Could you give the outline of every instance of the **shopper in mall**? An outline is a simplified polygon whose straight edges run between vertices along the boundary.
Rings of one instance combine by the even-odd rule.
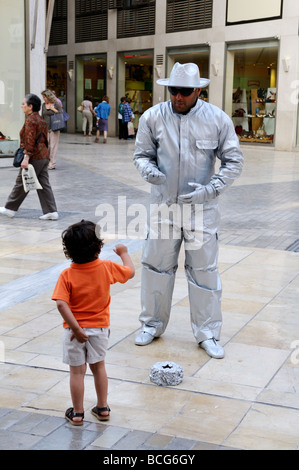
[[[63,111],[62,107],[57,100],[56,97],[51,90],[45,90],[41,93],[44,100],[42,107],[42,116],[46,122],[48,130],[48,136],[49,150],[50,160],[48,168],[49,170],[53,170],[56,168],[57,154],[60,135],[60,131],[53,131],[51,128],[51,117],[55,114],[62,113]]]
[[[108,129],[108,118],[110,114],[111,108],[110,104],[109,103],[109,98],[108,96],[104,96],[101,103],[99,103],[97,107],[94,110],[96,114],[97,120],[96,129],[97,127],[95,143],[96,142],[100,142],[99,141],[100,132],[103,132],[103,143],[107,143]]]
[[[39,219],[46,220],[58,220],[58,215],[54,195],[50,184],[48,172],[49,156],[47,134],[47,124],[39,113],[41,106],[41,101],[39,97],[33,94],[27,94],[23,100],[22,105],[22,109],[25,115],[25,122],[20,132],[20,147],[24,149],[24,158],[14,186],[4,207],[0,207],[0,214],[13,218],[24,200],[29,193],[24,191],[22,176],[22,169],[26,169],[30,163],[34,168],[37,177],[43,189],[36,190],[42,208],[43,214]]]
[[[118,109],[118,114],[119,132],[119,138],[120,140],[124,138],[125,136],[125,131],[124,129],[125,125],[123,121],[123,110],[126,99],[125,97],[121,97]]]
[[[124,134],[124,139],[127,140],[132,137],[129,137],[128,128],[129,123],[132,123],[134,115],[131,106],[131,98],[127,97],[124,104],[123,111]]]
[[[87,122],[88,124],[88,131],[89,131],[88,135],[92,137],[93,121],[93,116],[97,116],[93,108],[92,99],[91,95],[87,95],[82,102],[81,105],[83,109],[82,112],[82,125],[83,135],[85,136],[87,135],[86,130],[87,132]]]
[[[233,182],[242,173],[243,157],[232,121],[223,111],[199,98],[201,88],[207,87],[210,80],[200,77],[198,66],[192,63],[186,64],[175,63],[168,79],[158,79],[157,84],[168,86],[170,100],[151,107],[141,116],[135,146],[134,162],[142,177],[151,184],[151,208],[160,207],[162,216],[158,222],[151,217],[142,256],[141,313],[139,317],[142,327],[135,340],[135,344],[142,346],[150,343],[165,332],[169,319],[179,252],[183,241],[185,252],[185,271],[188,283],[191,323],[194,336],[200,347],[204,349],[209,356],[220,359],[224,357],[224,349],[219,343],[222,324],[221,301],[222,287],[217,265],[218,259],[218,237],[219,221],[218,198]],[[220,169],[215,173],[216,156],[220,161]]]

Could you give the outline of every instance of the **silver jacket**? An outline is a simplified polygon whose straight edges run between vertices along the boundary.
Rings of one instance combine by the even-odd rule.
[[[205,206],[215,203],[214,199],[224,191],[241,174],[243,163],[243,157],[232,121],[229,116],[217,107],[198,99],[196,105],[185,115],[174,112],[170,100],[156,105],[147,110],[140,118],[135,147],[134,162],[138,170],[144,178],[152,184],[151,191],[151,202],[171,204],[178,203],[178,197],[194,190],[188,183],[197,183],[208,188],[208,198],[205,202]],[[216,157],[220,159],[220,169],[215,174]]]

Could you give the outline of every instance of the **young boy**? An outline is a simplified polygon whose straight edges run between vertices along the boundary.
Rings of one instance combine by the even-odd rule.
[[[86,371],[86,364],[88,362],[94,378],[95,388],[97,396],[97,405],[91,411],[100,421],[109,420],[110,410],[107,403],[108,383],[104,360],[108,344],[110,320],[109,306],[110,302],[110,285],[118,282],[125,283],[135,275],[135,269],[125,246],[120,244],[116,245],[115,252],[121,258],[123,266],[113,262],[100,260],[98,257],[104,242],[96,236],[96,225],[92,222],[83,220],[71,226],[62,233],[63,250],[67,258],[72,260],[72,265],[61,273],[53,293],[52,299],[56,301],[58,310],[63,318],[64,335],[63,354],[63,361],[70,365],[70,388],[73,407],[66,410],[65,417],[74,425],[82,425],[84,417],[83,401],[84,397],[84,378]]]

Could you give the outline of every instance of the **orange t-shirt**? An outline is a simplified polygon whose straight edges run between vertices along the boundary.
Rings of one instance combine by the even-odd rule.
[[[82,264],[72,263],[70,267],[64,270],[60,275],[56,285],[52,296],[52,300],[62,300],[67,302],[73,314],[81,327],[96,328],[104,328],[110,326],[110,314],[109,307],[111,298],[110,295],[110,285],[117,282],[124,283],[128,281],[131,275],[131,270],[129,267],[120,265],[111,261],[103,261],[99,259],[91,262]],[[63,327],[68,328],[67,322],[63,321]]]

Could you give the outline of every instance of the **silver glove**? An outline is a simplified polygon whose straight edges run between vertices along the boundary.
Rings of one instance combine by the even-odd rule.
[[[188,183],[188,185],[196,189],[194,191],[187,194],[181,195],[177,198],[180,203],[189,204],[203,204],[203,203],[215,198],[216,196],[216,191],[212,184],[210,183],[206,185],[203,185],[195,183]]]
[[[147,166],[142,172],[142,177],[148,182],[152,184],[159,185],[165,183],[166,179],[166,175],[156,168],[152,166]]]

